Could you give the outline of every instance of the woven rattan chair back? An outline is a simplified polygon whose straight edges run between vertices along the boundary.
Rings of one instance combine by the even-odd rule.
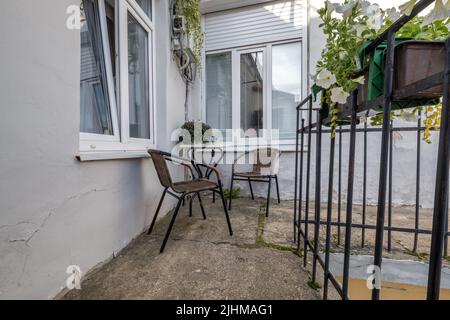
[[[172,186],[173,184],[169,170],[167,164],[165,157],[166,156],[163,152],[156,150],[148,150],[149,154],[150,154],[152,159],[159,179],[162,186],[167,188]]]

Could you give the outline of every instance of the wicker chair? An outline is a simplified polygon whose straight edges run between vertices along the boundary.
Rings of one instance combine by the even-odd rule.
[[[210,179],[213,172],[209,167],[217,168],[218,164],[221,162],[224,157],[224,150],[217,146],[213,146],[206,145],[199,147],[194,147],[190,148],[188,154],[188,158],[194,163],[194,168],[195,168],[200,178],[205,178]],[[195,165],[195,164],[199,162],[208,166],[203,169]],[[197,158],[196,153],[201,153],[201,161],[198,161]],[[216,201],[215,192],[213,192],[213,204]],[[190,203],[190,208],[192,207],[192,200]],[[192,210],[190,209],[190,215],[192,215]]]
[[[269,210],[271,194],[271,187],[272,179],[275,179],[277,193],[278,203],[280,203],[279,186],[278,181],[279,159],[281,153],[278,149],[268,147],[264,148],[259,148],[244,153],[235,159],[232,168],[232,173],[230,191],[233,190],[234,181],[248,181],[252,198],[254,200],[254,195],[252,186],[252,182],[261,182],[268,183],[268,191],[266,209],[266,218],[269,214]],[[256,157],[254,161],[253,167],[250,172],[236,172],[235,167],[240,159],[245,156],[252,155]],[[229,209],[231,211],[232,197],[229,198]]]
[[[198,197],[204,220],[206,217],[201,198],[200,193],[204,191],[212,191],[219,194],[221,197],[225,215],[230,235],[233,235],[231,224],[228,213],[219,172],[216,168],[200,163],[195,163],[195,166],[203,167],[215,173],[217,180],[216,182],[202,177],[195,178],[194,170],[194,162],[175,157],[168,153],[157,150],[148,150],[152,159],[161,184],[165,188],[161,198],[149,229],[148,234],[151,234],[153,229],[162,204],[166,194],[167,193],[178,200],[176,208],[170,223],[159,253],[163,252],[177,216],[181,205],[186,197],[193,194]],[[170,172],[167,165],[167,161],[184,166],[189,170],[194,179],[189,181],[173,182]]]

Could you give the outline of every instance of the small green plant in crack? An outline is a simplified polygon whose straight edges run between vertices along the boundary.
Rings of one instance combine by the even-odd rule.
[[[256,245],[260,247],[264,247],[277,250],[280,251],[291,252],[297,256],[299,257],[303,257],[303,253],[302,250],[297,250],[297,248],[289,246],[281,245],[265,241],[263,235],[264,235],[265,223],[265,216],[264,209],[265,211],[263,204],[260,208],[260,211],[258,217],[258,227],[257,232]]]
[[[239,188],[233,188],[230,193],[230,189],[225,189],[223,190],[224,196],[227,199],[231,199],[229,198],[236,199],[240,197],[240,193],[241,189]]]
[[[419,260],[424,261],[428,260],[428,254],[423,252],[415,252],[407,248],[404,248],[404,253],[405,253],[412,256],[417,257]]]
[[[340,246],[339,242],[340,244],[339,238],[337,233],[333,233],[332,235],[332,239],[335,246],[336,245],[338,247]]]
[[[312,281],[311,277],[310,279],[307,284],[308,284],[309,287],[317,291],[318,290],[322,288],[321,284],[317,282]]]
[[[257,244],[263,242],[264,242],[263,233],[264,235],[265,220],[265,216],[263,210],[263,206],[260,206],[258,218],[258,222],[257,235],[256,242]]]
[[[288,246],[280,245],[267,242],[266,242],[263,240],[262,242],[258,243],[258,245],[273,249],[280,251],[292,252],[295,255],[299,257],[303,257],[303,253],[302,250],[296,250],[298,249],[290,246]]]

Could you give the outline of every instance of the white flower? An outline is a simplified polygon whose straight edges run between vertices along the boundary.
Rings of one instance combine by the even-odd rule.
[[[347,3],[342,5],[337,8],[336,7],[336,12],[340,13],[342,14],[344,19],[349,17],[352,14],[353,8],[359,3],[355,0],[351,0]]]
[[[417,1],[418,0],[409,0],[409,1],[399,6],[400,12],[400,13],[408,16],[412,14],[411,13]]]
[[[417,114],[414,112],[410,112],[403,110],[401,110],[399,114],[396,116],[400,119],[407,122],[417,122]]]
[[[393,7],[391,8],[386,10],[386,14],[389,21],[394,22],[398,20],[401,16],[400,11],[399,13],[395,7]]]
[[[378,4],[370,4],[370,5],[363,7],[362,8],[362,14],[366,16],[373,16],[378,14],[381,12]]]
[[[341,51],[339,54],[339,59],[341,60],[345,60],[348,55],[346,51]]]
[[[363,76],[361,76],[357,78],[353,79],[353,81],[360,84],[364,84],[365,80],[364,74]]]
[[[359,2],[360,7],[362,11],[366,10],[366,8],[372,5],[370,1],[363,0]]]
[[[327,7],[329,12],[331,13],[335,11],[340,5],[339,3],[333,3],[327,0]]]
[[[317,80],[316,84],[321,87],[325,89],[327,89],[336,82],[336,78],[331,72],[326,69],[322,69],[317,76]]]
[[[422,26],[425,26],[437,20],[442,20],[447,19],[450,15],[449,11],[447,10],[442,1],[443,0],[435,0],[435,5],[433,9],[430,13],[426,15],[422,24]]]
[[[376,31],[380,30],[382,26],[383,22],[383,15],[381,14],[373,16],[372,16],[368,18],[367,23],[367,27]]]
[[[335,103],[344,104],[346,103],[348,96],[349,98],[349,93],[345,92],[342,87],[336,87],[331,90],[331,101]]]
[[[368,29],[366,25],[363,24],[359,24],[355,26],[354,29],[356,32],[357,37],[361,37],[363,32],[367,30]]]

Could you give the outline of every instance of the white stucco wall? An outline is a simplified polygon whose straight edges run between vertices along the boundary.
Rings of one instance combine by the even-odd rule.
[[[80,2],[74,0],[0,1],[0,103],[2,114],[0,118],[0,256],[0,299],[14,298],[37,299],[52,298],[65,287],[66,267],[75,263],[85,272],[114,255],[149,225],[162,191],[150,159],[143,159],[81,163],[74,159],[79,147],[79,113],[80,39],[79,32],[66,29],[66,7]],[[167,0],[156,0],[156,95],[158,147],[170,150],[169,134],[184,121],[184,94],[183,85],[170,54]],[[164,211],[170,209],[171,203],[167,201]]]

